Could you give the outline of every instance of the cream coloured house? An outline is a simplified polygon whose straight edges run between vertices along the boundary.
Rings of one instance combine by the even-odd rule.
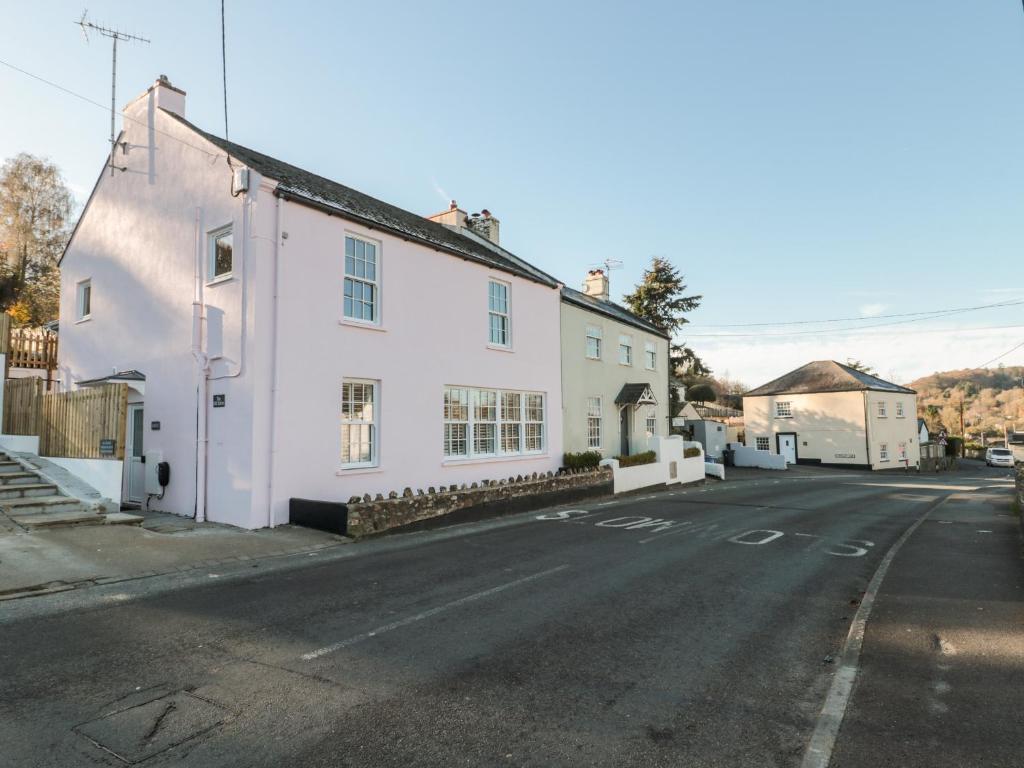
[[[662,331],[610,300],[608,279],[603,270],[595,269],[589,273],[582,293],[564,286],[561,297],[562,415],[564,451],[598,451],[605,456],[627,455],[648,450],[648,437],[669,434],[668,354],[670,341]]]
[[[875,470],[920,465],[920,451],[915,391],[830,360],[812,362],[743,395],[746,446],[786,456],[788,462],[860,467]]]

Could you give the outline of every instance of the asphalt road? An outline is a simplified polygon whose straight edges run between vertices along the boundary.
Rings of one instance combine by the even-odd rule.
[[[372,766],[799,766],[821,709],[855,610],[886,550],[924,513],[950,516],[950,495],[971,513],[1006,522],[959,564],[954,527],[927,519],[893,561],[891,597],[884,583],[863,650],[865,668],[837,743],[832,765],[938,765],[961,728],[985,721],[984,738],[971,741],[972,765],[997,765],[1024,750],[1019,716],[988,716],[983,691],[969,682],[981,670],[994,707],[1021,700],[1019,641],[1021,563],[1007,511],[1007,470],[976,470],[924,478],[820,470],[749,474],[746,480],[605,502],[360,544],[322,561],[268,573],[213,574],[206,583],[163,592],[94,590],[92,600],[50,613],[42,602],[0,609],[0,764],[17,766]],[[960,669],[971,643],[928,628],[951,613],[927,595],[956,586],[975,624],[957,623],[957,631],[987,637],[1001,649],[974,669]],[[962,648],[937,661],[934,648]],[[939,705],[909,705],[930,695]]]

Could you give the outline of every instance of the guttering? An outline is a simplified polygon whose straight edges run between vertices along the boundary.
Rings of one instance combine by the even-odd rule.
[[[279,185],[274,192],[275,196],[288,202],[294,202],[318,210],[331,216],[347,219],[372,229],[388,232],[406,241],[414,242],[440,252],[510,274],[553,289],[560,290],[559,284],[555,281],[544,280],[525,271],[517,271],[504,266],[470,254],[464,253],[444,245],[386,225],[374,220],[339,208],[288,189],[281,189]]]

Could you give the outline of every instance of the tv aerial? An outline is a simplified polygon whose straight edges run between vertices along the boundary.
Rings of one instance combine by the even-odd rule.
[[[116,85],[117,61],[117,51],[118,41],[135,42],[149,44],[150,40],[142,37],[97,24],[89,20],[87,16],[89,10],[85,9],[80,19],[74,23],[81,27],[84,38],[88,44],[90,31],[112,40],[112,67],[111,90],[110,133],[111,154],[109,163],[111,176],[114,175],[115,166],[113,162],[113,156],[115,145]]]

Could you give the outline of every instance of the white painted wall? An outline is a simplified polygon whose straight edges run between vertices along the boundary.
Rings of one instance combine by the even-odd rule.
[[[617,494],[649,487],[698,482],[705,478],[703,451],[699,456],[684,458],[684,451],[688,448],[701,448],[699,443],[684,440],[679,436],[650,438],[650,449],[656,452],[657,460],[653,463],[621,468],[618,459],[603,459],[601,465],[612,467],[613,475],[613,493]],[[671,468],[675,464],[675,477]]]
[[[0,434],[0,448],[6,451],[20,453],[30,453],[38,455],[39,445],[39,436],[13,435],[6,435]],[[2,395],[0,395],[0,400],[2,400]]]
[[[749,467],[778,470],[785,470],[787,466],[785,457],[767,451],[763,451],[736,443],[731,443],[727,446],[734,451],[734,466],[739,467]]]
[[[99,492],[102,496],[119,504],[121,500],[122,484],[123,462],[110,459],[79,459],[59,457],[44,457],[49,461],[64,468]]]

